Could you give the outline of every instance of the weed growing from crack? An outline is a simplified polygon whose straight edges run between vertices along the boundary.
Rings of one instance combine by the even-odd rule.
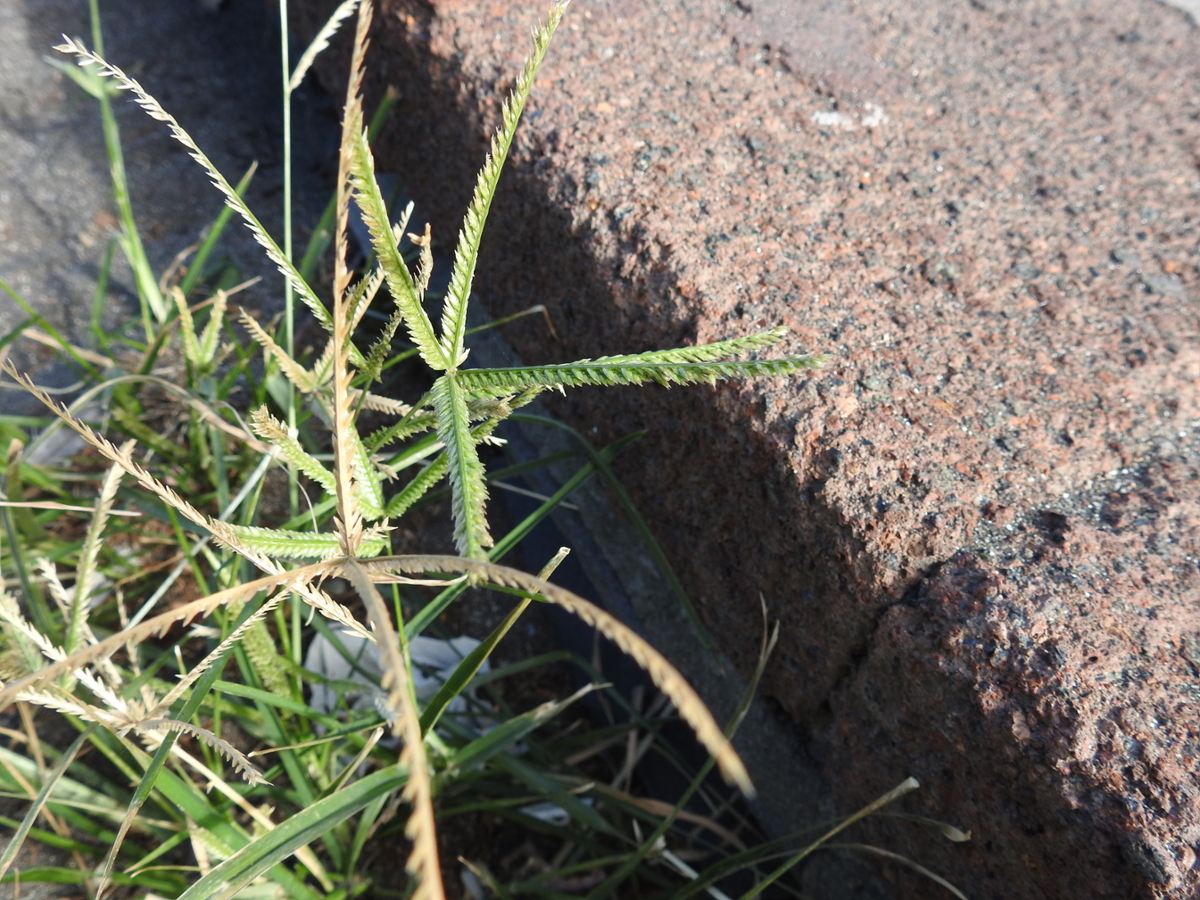
[[[433,261],[429,233],[407,234],[411,206],[394,220],[377,181],[360,94],[372,12],[370,0],[346,0],[287,82],[292,89],[342,21],[358,13],[343,121],[332,233],[334,268],[329,306],[242,200],[246,181],[231,184],[169,113],[100,52],[68,38],[60,48],[80,63],[74,78],[102,102],[110,153],[120,154],[109,102],[124,91],[190,151],[329,337],[323,352],[307,362],[295,355],[289,317],[282,339],[243,310],[238,318],[265,359],[266,376],[255,379],[251,353],[227,328],[228,292],[218,291],[201,307],[188,306],[200,264],[175,286],[148,278],[128,203],[122,245],[137,273],[145,339],[136,375],[102,379],[96,365],[115,369],[115,361],[54,340],[108,390],[110,424],[139,440],[118,445],[83,420],[81,401],[65,408],[10,365],[7,370],[106,463],[86,534],[67,552],[26,509],[6,509],[10,565],[17,570],[33,622],[7,593],[0,597],[5,647],[0,702],[51,708],[77,723],[82,733],[52,768],[39,767],[36,794],[15,758],[0,758],[34,801],[0,861],[1,875],[43,814],[64,842],[70,817],[61,795],[85,745],[95,748],[137,785],[99,803],[114,825],[104,860],[95,874],[80,863],[80,875],[97,897],[114,881],[175,894],[185,900],[234,896],[264,876],[295,897],[345,896],[364,887],[352,877],[366,840],[404,805],[409,898],[444,897],[435,823],[434,795],[497,764],[597,832],[614,829],[573,796],[588,786],[525,769],[507,752],[583,693],[516,716],[481,734],[454,725],[446,710],[473,685],[498,641],[532,600],[556,605],[584,620],[634,659],[693,731],[727,781],[751,795],[750,778],[724,732],[686,681],[650,644],[604,610],[549,581],[560,554],[535,577],[497,562],[516,537],[496,542],[489,529],[487,476],[480,452],[499,424],[542,392],[586,385],[691,384],[721,379],[788,375],[821,364],[816,354],[738,361],[781,341],[783,329],[706,345],[551,365],[489,369],[467,369],[466,322],[478,250],[497,183],[537,71],[567,5],[559,2],[533,34],[533,49],[506,104],[462,226],[438,325],[425,310]],[[170,581],[190,569],[197,594],[154,614],[166,588],[155,591],[132,617],[109,577],[122,564],[105,544],[120,496],[162,519],[180,551]],[[320,614],[318,629],[339,646],[350,636],[375,648],[381,671],[376,710],[348,724],[304,706],[300,684],[318,679],[299,665],[302,606]],[[469,586],[487,586],[522,597],[521,603],[477,649],[466,654],[433,697],[418,701],[410,641]],[[449,483],[456,555],[393,555],[392,524],[443,479]],[[696,873],[664,846],[664,835],[682,812],[683,799],[620,859],[592,895],[606,897],[649,856],[661,857],[709,894],[720,872]],[[269,468],[280,463],[326,496],[284,523],[263,525],[257,506]],[[434,380],[426,395],[409,405],[371,392],[390,360],[396,334],[404,335]],[[187,666],[176,643],[177,678],[172,685],[155,676],[171,655],[144,662],[146,649],[174,629],[203,619],[216,621],[200,659]],[[149,386],[181,396],[188,406],[184,452],[140,421]],[[21,441],[12,441],[6,485],[12,498],[29,477],[65,502],[65,485],[21,461]],[[274,748],[280,763],[264,772],[221,728],[230,718]],[[353,203],[370,231],[373,260],[361,276],[349,267],[348,224]],[[151,860],[189,841],[201,876],[194,880],[152,874]],[[915,786],[911,780],[758,880],[745,897],[755,896],[843,827]],[[296,396],[330,429],[330,461],[312,451],[312,433],[298,428]],[[392,306],[381,333],[363,348],[354,342],[366,311],[382,293]],[[177,331],[184,388],[152,375],[154,362]],[[289,782],[298,811],[278,823],[262,800],[272,780]],[[418,585],[440,588],[439,596],[405,622],[397,592]],[[131,829],[156,835],[161,847],[122,867],[119,862]],[[109,591],[119,623],[101,629],[92,606]],[[253,398],[248,423],[226,402],[236,384]],[[394,418],[393,424],[367,434],[360,425],[365,410]],[[366,611],[366,625],[330,589],[336,582]],[[228,659],[235,659],[244,683],[222,681]],[[330,749],[318,728],[337,736],[351,760]],[[63,585],[58,563],[73,561],[74,586]],[[42,747],[29,718],[24,739],[33,753]],[[390,758],[381,748],[384,728],[399,742]],[[400,250],[406,236],[415,255],[415,271]],[[765,851],[740,863],[753,869],[771,856]],[[196,783],[213,788],[222,799],[211,803]],[[416,470],[397,492],[388,482]],[[242,779],[242,787],[225,778],[225,765]],[[148,803],[167,818],[142,816]]]

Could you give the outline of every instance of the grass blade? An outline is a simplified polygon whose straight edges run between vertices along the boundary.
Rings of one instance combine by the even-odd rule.
[[[753,796],[754,789],[744,765],[703,702],[684,678],[663,656],[639,635],[607,612],[572,592],[517,570],[483,561],[445,556],[415,555],[385,557],[361,561],[360,565],[378,582],[384,583],[397,577],[418,573],[463,573],[470,579],[489,581],[504,587],[517,588],[542,597],[576,616],[612,641],[646,671],[654,683],[675,705],[681,717],[694,731],[699,741],[716,759],[722,775],[746,794]]]
[[[292,854],[298,849],[316,840],[365,807],[379,796],[403,786],[407,780],[407,773],[397,765],[371,774],[311,806],[250,843],[210,871],[179,896],[178,900],[225,900],[232,897],[253,879]]]
[[[19,305],[36,325],[57,342],[58,348],[94,380],[99,381],[103,380],[101,373],[90,363],[81,357],[72,345],[39,313],[19,294],[4,281],[0,279],[0,289],[7,293],[11,299]]]
[[[907,793],[918,788],[919,784],[915,778],[909,777],[895,788],[840,822],[819,838],[791,857],[760,882],[741,896],[738,900],[752,900],[791,869],[834,836],[854,823],[880,809]]]
[[[47,775],[36,797],[19,826],[10,838],[4,853],[0,858],[0,877],[2,877],[14,861],[28,834],[60,780],[96,727],[90,724],[63,753],[53,769]]]
[[[844,849],[853,850],[878,856],[887,860],[897,862],[915,871],[944,888],[960,900],[969,900],[965,895],[951,883],[930,870],[904,855],[871,845],[856,843],[840,843],[825,845],[830,849]]]
[[[186,298],[203,275],[203,268],[233,214],[233,209],[226,204],[208,229],[188,268],[186,274],[178,286]],[[235,193],[243,199],[257,168],[257,161],[250,166],[234,188]]]
[[[596,689],[596,685],[588,684],[564,700],[547,702],[526,713],[508,719],[466,745],[449,757],[446,764],[453,770],[464,770],[475,767],[507,749],[544,723],[556,716],[576,701]]]
[[[531,599],[525,598],[514,607],[479,646],[467,654],[427,704],[421,716],[421,729],[423,735],[434,727],[444,711],[454,698],[467,688],[500,641],[529,605]],[[539,573],[538,577],[547,581],[570,550],[564,547],[560,549]]]

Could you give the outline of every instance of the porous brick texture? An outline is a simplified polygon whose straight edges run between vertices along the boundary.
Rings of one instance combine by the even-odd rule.
[[[785,350],[829,353],[829,366],[810,377],[703,388],[576,391],[556,409],[601,442],[637,428],[649,432],[623,459],[621,473],[725,652],[748,669],[758,643],[760,591],[784,627],[765,689],[806,733],[846,812],[915,774],[923,788],[904,807],[972,829],[964,845],[894,820],[867,828],[867,838],[917,859],[976,898],[1194,898],[1200,880],[1200,504],[1200,342],[1200,33],[1182,12],[1144,0],[827,0],[665,0],[575,0],[551,49],[490,219],[476,288],[495,316],[547,303],[558,339],[531,317],[504,330],[525,360],[543,362],[725,338],[783,324],[792,329]],[[380,168],[396,173],[446,243],[456,234],[485,142],[541,10],[526,0],[385,0],[374,35],[372,96],[394,84],[403,99],[378,148]],[[935,897],[930,883],[891,873],[896,897]],[[334,4],[307,0],[308,28]]]

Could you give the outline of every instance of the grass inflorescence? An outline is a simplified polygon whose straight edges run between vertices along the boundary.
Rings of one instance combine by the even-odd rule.
[[[93,0],[93,46],[64,38],[76,82],[100,102],[122,228],[117,242],[134,268],[142,334],[96,334],[100,351],[72,346],[36,315],[3,342],[40,328],[90,384],[68,407],[9,365],[8,373],[42,401],[50,413],[36,439],[25,422],[0,421],[7,448],[2,566],[19,591],[0,593],[0,709],[15,703],[21,721],[0,753],[0,790],[31,802],[0,859],[4,879],[27,837],[60,849],[73,864],[22,870],[20,880],[80,883],[91,897],[115,889],[185,899],[262,895],[332,900],[362,894],[439,899],[445,895],[438,823],[479,812],[520,823],[539,837],[522,852],[529,865],[505,875],[466,857],[459,868],[468,894],[608,897],[633,879],[673,897],[722,894],[718,881],[749,872],[745,897],[787,886],[786,873],[843,828],[915,786],[911,780],[860,814],[785,841],[745,841],[724,824],[705,776],[712,765],[744,795],[755,789],[729,739],[750,698],[724,729],[673,666],[637,633],[602,609],[551,581],[564,550],[533,575],[502,564],[503,556],[565,497],[562,491],[506,535],[493,536],[485,458],[498,425],[542,392],[585,385],[690,384],[790,374],[820,365],[817,354],[757,358],[784,337],[782,329],[700,346],[530,367],[468,369],[467,316],[479,244],[503,166],[540,64],[567,6],[557,2],[533,34],[531,51],[504,109],[458,237],[448,289],[433,296],[431,234],[407,232],[413,210],[390,210],[376,176],[361,92],[372,13],[370,0],[345,0],[284,81],[288,97],[340,25],[354,17],[355,34],[331,218],[299,265],[293,259],[290,222],[281,248],[242,198],[251,172],[234,185],[143,86],[102,56],[98,12]],[[159,279],[150,271],[129,204],[112,101],[127,94],[183,144],[224,196],[228,208],[214,223],[189,267]],[[498,679],[570,656],[562,652],[493,668],[495,648],[532,601],[555,605],[579,618],[637,661],[662,696],[644,711],[604,685],[603,673],[577,658],[594,682],[571,695],[519,713],[490,691]],[[206,286],[203,263],[231,216],[238,216],[284,277],[289,305],[282,323],[263,323],[236,304],[236,291]],[[520,599],[486,639],[457,649],[430,689],[425,630],[470,587],[489,587]],[[630,793],[633,765],[650,747],[678,759],[657,732],[678,717],[712,757],[674,806]],[[444,482],[449,488],[454,554],[394,554],[394,530]],[[405,403],[376,391],[385,369],[410,356],[425,366],[429,390]],[[547,727],[590,691],[625,709],[624,722]],[[370,847],[398,839],[405,848],[404,882],[374,883],[361,867]],[[308,355],[294,347],[292,300],[305,304],[325,332],[325,347]],[[64,427],[78,435],[84,450],[69,464],[30,453]],[[370,256],[362,271],[351,269],[348,224],[353,206],[370,232]],[[74,728],[71,742],[45,736],[35,706],[58,714]],[[573,485],[605,466],[619,448],[588,449]],[[325,234],[333,251],[328,291],[312,277]],[[314,668],[304,653],[319,641],[341,670]],[[361,327],[372,305],[386,307],[373,333]],[[617,771],[606,784],[601,760],[614,757]],[[774,643],[765,639],[753,689]],[[684,805],[694,795],[708,804],[706,814]],[[317,691],[336,700],[322,709],[312,700]]]

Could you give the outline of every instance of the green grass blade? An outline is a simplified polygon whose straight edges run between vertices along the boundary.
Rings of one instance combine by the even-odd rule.
[[[56,780],[52,795],[48,802],[52,804],[67,804],[90,810],[111,819],[119,820],[125,806],[104,794],[68,776],[62,776]],[[32,783],[42,778],[35,762],[24,754],[0,747],[0,783],[7,791],[24,791],[12,773],[14,772]]]
[[[45,866],[28,868],[3,876],[0,883],[49,883],[86,885],[92,874],[72,868]],[[166,893],[173,893],[180,889],[180,880],[159,872],[143,873],[132,876],[121,874],[115,874],[112,881],[123,886],[137,886]]]
[[[424,735],[436,725],[442,714],[449,705],[469,684],[500,641],[520,616],[528,604],[527,600],[516,605],[482,643],[464,657],[428,703],[421,716],[421,730]]]
[[[381,793],[370,802],[364,810],[356,825],[354,835],[350,845],[347,863],[347,876],[353,873],[367,841],[374,833],[381,814],[388,800],[388,794]]]
[[[451,280],[446,295],[441,323],[443,355],[450,367],[458,367],[463,357],[467,307],[475,270],[480,242],[502,169],[535,78],[555,30],[566,10],[566,3],[556,0],[545,22],[533,31],[533,48],[526,60],[512,93],[503,104],[501,124],[491,142],[491,149],[478,176],[475,190],[463,221],[455,251]]]
[[[613,835],[618,834],[611,823],[600,813],[572,793],[562,793],[563,783],[553,778],[543,769],[522,758],[507,754],[495,758],[494,764],[533,789],[553,798],[575,821],[595,830]]]
[[[205,234],[203,241],[197,250],[179,287],[186,298],[203,275],[203,268],[233,214],[233,209],[226,204],[222,209]],[[257,168],[257,163],[253,163],[234,188],[236,194],[243,199]]]
[[[177,900],[223,900],[234,897],[239,890],[260,874],[290,856],[298,849],[321,837],[382,795],[401,787],[407,779],[407,773],[396,767],[390,767],[368,776],[319,801],[253,841],[213,869],[181,895]]]
[[[959,900],[968,900],[967,896],[951,883],[930,870],[904,855],[871,845],[856,843],[825,844],[827,849],[839,849],[850,850],[878,856],[889,861],[896,862],[909,868],[944,888]]]
[[[177,735],[174,731],[168,731],[152,757],[142,777],[138,782],[115,839],[104,861],[101,872],[101,882],[97,893],[102,895],[105,884],[112,879],[112,871],[125,838],[138,813],[155,788],[155,783],[159,772],[169,756]]]
[[[21,336],[26,329],[37,324],[35,318],[28,318],[17,325],[0,339],[0,350],[2,350]],[[5,416],[4,419],[9,420],[13,418]]]
[[[70,343],[66,341],[54,326],[49,322],[4,281],[0,279],[0,289],[9,295],[11,299],[19,305],[36,325],[57,341],[61,350],[77,365],[95,381],[103,381],[103,376],[93,365],[81,358]]]
[[[753,900],[780,878],[834,836],[861,819],[870,815],[907,793],[918,788],[919,784],[915,778],[909,777],[895,788],[853,814],[844,819],[819,838],[792,856],[753,887],[740,896],[740,900]]]
[[[116,241],[111,238],[106,245],[105,253],[102,259],[93,296],[93,302],[90,329],[97,346],[105,353],[110,353],[110,345],[109,336],[102,327],[102,319],[104,310],[107,305],[110,276]],[[77,71],[79,67],[70,67]]]
[[[499,561],[523,539],[527,534],[577,488],[595,473],[595,466],[589,462],[550,497],[498,542],[488,553],[488,559],[494,562]],[[424,607],[409,619],[405,626],[405,632],[409,639],[422,633],[467,587],[466,582],[458,582],[446,588]],[[609,462],[636,437],[628,436],[613,443],[600,452],[600,457]]]
[[[300,276],[306,280],[311,280],[316,273],[321,257],[331,244],[334,225],[336,220],[336,198],[331,198],[313,231],[299,265]]]
[[[55,788],[96,726],[89,725],[64,752],[54,767],[47,775],[29,810],[11,837],[3,854],[0,858],[0,877],[6,872],[16,857],[30,831]]]
[[[168,310],[160,292],[157,281],[142,244],[132,208],[118,127],[111,100],[112,91],[102,88],[93,94],[100,103],[103,135],[110,168],[110,177],[114,198],[122,224],[122,232],[119,242],[134,273],[139,299],[142,305],[144,327],[148,342],[153,334],[151,314],[159,325],[166,321]],[[98,56],[104,53],[98,0],[88,0],[93,42]]]
[[[91,856],[95,856],[102,852],[101,848],[80,841],[62,837],[54,832],[35,827],[31,827],[28,832],[28,837],[46,846],[70,851]],[[14,833],[21,825],[20,821],[4,816],[0,816],[0,826],[10,829]]]
[[[15,571],[34,624],[41,633],[57,644],[60,639],[60,631],[41,590],[32,577],[27,557],[27,542],[20,527],[19,514],[29,515],[29,510],[6,506],[0,509],[0,515],[8,541],[10,562]],[[0,482],[0,492],[7,496],[16,493],[19,497],[19,484],[15,484],[15,474],[20,470],[14,459]]]
[[[515,675],[533,668],[558,662],[573,662],[578,658],[568,650],[557,650],[526,658],[504,666],[493,668],[474,677],[468,687],[476,688],[491,682]]]
[[[595,689],[595,685],[586,685],[564,700],[547,702],[528,712],[503,722],[455,752],[447,759],[447,767],[462,771],[479,765],[512,746],[541,725],[560,713],[576,701]]]
[[[430,700],[421,716],[421,733],[425,734],[434,727],[446,708],[473,680],[498,643],[508,632],[528,606],[532,598],[528,596],[515,606],[480,645],[466,655],[441,687]],[[565,546],[545,565],[538,575],[539,579],[548,580],[569,551]]]
[[[336,727],[341,724],[333,717],[321,716],[307,704],[299,700],[274,694],[262,689],[253,687],[236,682],[218,681],[214,684],[214,689],[226,694],[243,698],[274,707],[282,711],[308,717],[328,727]]]

